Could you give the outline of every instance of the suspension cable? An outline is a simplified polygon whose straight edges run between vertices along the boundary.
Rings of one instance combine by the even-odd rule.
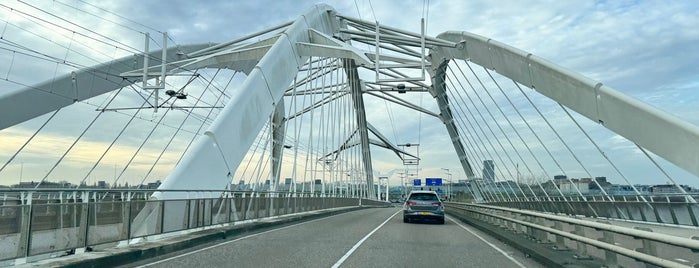
[[[0,172],[2,172],[15,158],[38,134],[54,117],[60,110],[59,108],[52,113],[49,117],[32,135],[8,160],[0,169]]]

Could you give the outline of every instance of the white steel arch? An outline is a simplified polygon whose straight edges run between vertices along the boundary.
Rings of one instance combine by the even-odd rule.
[[[303,42],[310,43],[308,30],[313,29],[330,35],[338,30],[339,24],[335,18],[333,9],[326,5],[316,5],[308,12],[285,29],[248,75],[240,89],[246,94],[237,94],[228,104],[205,133],[165,180],[160,189],[223,189],[230,183],[232,174],[245,155],[256,136],[274,110],[298,71],[309,58],[309,56],[298,53],[296,43]],[[172,192],[155,196],[164,199],[177,198],[180,194]]]
[[[603,126],[695,175],[699,175],[699,127],[681,120],[665,112],[626,95],[573,71],[564,68],[532,54],[485,37],[466,32],[449,31],[438,35],[436,38],[457,43],[456,47],[437,47],[431,51],[431,72],[437,89],[443,86],[444,70],[443,65],[451,59],[467,60],[492,70],[521,84],[531,88],[551,99]],[[458,146],[461,146],[458,137],[449,132],[461,159],[465,159],[465,155],[461,155]],[[441,110],[448,109],[448,103],[439,103]],[[452,121],[447,118],[443,118],[445,125]],[[466,174],[473,174],[468,169]],[[434,94],[440,94],[438,89]]]

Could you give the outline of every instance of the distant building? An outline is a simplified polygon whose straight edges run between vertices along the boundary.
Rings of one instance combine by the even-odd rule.
[[[495,181],[494,164],[493,160],[484,160],[483,163],[483,168],[482,172],[483,176],[483,179],[488,182],[493,182]]]
[[[147,184],[147,189],[156,189],[161,185],[161,181],[159,180],[155,181],[157,182],[152,182]]]
[[[555,175],[554,178],[555,181],[563,180],[567,180],[567,176],[565,175]]]
[[[676,184],[665,184],[661,185],[654,185],[650,187],[650,192],[654,194],[676,193],[680,193],[680,189],[678,188]],[[684,185],[680,185],[686,192],[690,192],[692,190],[690,186]]]
[[[631,185],[609,185],[609,186],[605,188],[608,193],[612,195],[634,195],[636,194]],[[591,185],[592,188],[595,185]]]
[[[608,182],[607,183],[607,178],[603,176],[599,176],[601,177],[595,177],[595,181],[601,185],[607,184]]]
[[[601,188],[607,190],[605,191],[610,191],[619,190],[622,195],[627,191],[623,188],[618,188],[612,189],[612,184],[608,182],[607,183],[607,178],[602,176],[603,177],[595,177],[594,181],[590,183],[589,188],[596,191],[601,191],[600,186]],[[598,183],[600,187],[596,186]]]
[[[589,186],[591,182],[584,182],[580,179],[571,179],[570,181],[566,180],[560,180],[556,181],[556,183],[561,191],[561,192],[569,194],[576,194],[579,192],[578,191],[583,194],[586,194],[590,192]]]

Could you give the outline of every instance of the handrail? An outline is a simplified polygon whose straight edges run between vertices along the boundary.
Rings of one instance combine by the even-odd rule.
[[[582,220],[573,218],[554,215],[524,210],[499,207],[493,206],[474,204],[469,204],[469,206],[481,207],[481,208],[501,210],[516,213],[569,223],[602,230],[609,231],[625,235],[647,239],[659,242],[691,249],[699,251],[699,241],[691,239],[674,236],[670,236],[639,230],[618,226]]]
[[[90,196],[88,192],[81,197],[82,202],[41,203],[31,202],[20,205],[0,205],[1,216],[15,224],[1,226],[0,233],[3,242],[0,252],[0,261],[25,258],[48,253],[81,249],[112,243],[132,242],[138,238],[193,231],[220,226],[246,220],[258,220],[264,218],[335,208],[350,207],[372,207],[389,205],[384,201],[364,199],[360,197],[314,196],[302,194],[281,196],[267,195],[226,195],[219,197],[194,198],[190,199],[154,200],[131,199],[125,200],[104,200]],[[153,210],[158,219],[151,227],[141,231],[136,229],[137,214],[143,210]],[[58,233],[77,233],[77,237],[62,236]],[[7,242],[13,239],[18,241],[13,249]],[[61,222],[57,226],[56,218]],[[261,192],[265,194],[272,192]]]
[[[610,232],[632,237],[638,239],[642,239],[684,248],[694,251],[699,251],[699,241],[687,238],[656,233],[624,227],[561,216],[525,210],[485,205],[456,203],[451,202],[445,204],[450,207],[476,213],[536,229],[559,236],[565,237],[569,239],[623,255],[635,259],[665,267],[689,267],[682,264],[644,253],[639,252],[610,243],[604,241],[600,241],[564,231],[530,222],[491,213],[480,211],[477,209],[483,209],[499,211],[540,218],[552,221],[567,223],[576,226],[586,227],[605,232]]]
[[[7,192],[209,192],[246,193],[263,193],[308,194],[317,194],[320,192],[300,192],[278,191],[269,191],[239,190],[209,189],[196,189],[192,190],[182,189],[138,189],[116,188],[112,189],[100,188],[78,188],[80,189],[65,188],[0,188],[0,193]],[[326,196],[331,196],[331,194],[325,193]]]

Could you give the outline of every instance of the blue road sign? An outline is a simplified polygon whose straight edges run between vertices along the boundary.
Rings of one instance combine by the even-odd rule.
[[[421,179],[414,179],[413,181],[413,185],[416,186],[421,186]]]
[[[442,186],[442,178],[425,178],[426,182],[425,185],[428,186]]]

